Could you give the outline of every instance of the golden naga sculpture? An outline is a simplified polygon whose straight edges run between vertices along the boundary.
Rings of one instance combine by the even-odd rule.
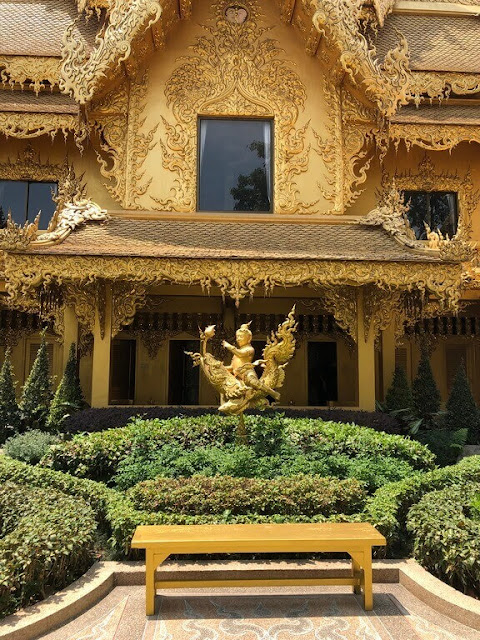
[[[186,352],[191,357],[195,366],[200,366],[208,380],[220,394],[221,403],[218,410],[228,415],[239,415],[240,419],[238,434],[239,440],[246,441],[246,434],[243,413],[248,408],[264,409],[279,401],[280,393],[276,390],[282,387],[285,377],[285,367],[294,355],[295,343],[294,333],[297,327],[294,306],[285,320],[267,340],[262,359],[254,361],[254,349],[251,343],[253,334],[249,328],[250,323],[244,324],[236,331],[236,347],[223,340],[222,344],[232,355],[231,364],[227,366],[207,351],[208,343],[215,335],[215,325],[208,326],[204,331],[200,330],[201,353]],[[255,369],[258,365],[264,369],[260,379]]]

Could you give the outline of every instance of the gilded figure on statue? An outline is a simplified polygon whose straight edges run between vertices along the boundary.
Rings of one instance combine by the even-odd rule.
[[[201,346],[200,353],[188,353],[192,358],[194,366],[200,366],[208,380],[220,394],[220,411],[228,415],[240,415],[240,434],[244,434],[243,412],[249,408],[265,409],[280,400],[278,389],[282,387],[285,377],[285,367],[294,355],[295,343],[294,333],[297,327],[295,319],[295,307],[293,307],[285,320],[268,339],[263,351],[263,358],[254,361],[254,349],[252,345],[252,333],[249,327],[250,323],[244,324],[236,331],[236,345],[223,341],[223,347],[232,354],[231,364],[226,365],[208,352],[208,342],[215,336],[215,325],[210,325],[204,330],[200,330],[200,338]],[[261,367],[263,371],[261,376],[257,376],[256,367]]]

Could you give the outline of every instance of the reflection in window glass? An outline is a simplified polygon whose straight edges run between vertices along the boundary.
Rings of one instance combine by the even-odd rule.
[[[272,208],[272,153],[271,149],[272,127],[271,121],[261,120],[239,120],[201,119],[199,129],[199,209],[211,211],[246,211],[269,212]]]
[[[44,182],[0,180],[0,228],[4,226],[9,211],[11,211],[14,222],[20,225],[24,225],[26,221],[32,222],[41,210],[39,229],[46,229],[51,218],[55,210],[56,205],[53,198],[57,193],[57,184],[53,182]]]
[[[409,207],[407,214],[410,224],[418,240],[425,240],[427,236],[424,222],[429,226],[432,231],[440,231],[444,237],[447,235],[451,238],[456,234],[458,223],[458,213],[457,194],[454,192],[436,192],[414,191],[404,191],[405,202]]]

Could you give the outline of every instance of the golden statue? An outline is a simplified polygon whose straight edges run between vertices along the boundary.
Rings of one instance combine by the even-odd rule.
[[[204,331],[200,330],[201,353],[186,352],[192,357],[194,366],[200,366],[206,377],[219,393],[221,403],[218,410],[228,415],[240,415],[239,439],[246,440],[246,435],[243,414],[246,409],[251,408],[264,409],[277,403],[281,394],[276,390],[282,387],[285,377],[284,369],[295,353],[295,339],[293,335],[297,327],[294,314],[295,305],[285,320],[267,340],[262,359],[254,361],[254,349],[251,344],[252,333],[249,327],[250,323],[244,324],[236,331],[236,347],[225,341],[221,344],[232,354],[231,364],[227,366],[207,351],[208,341],[215,336],[215,325],[208,326]],[[258,365],[264,369],[260,379],[255,369]]]

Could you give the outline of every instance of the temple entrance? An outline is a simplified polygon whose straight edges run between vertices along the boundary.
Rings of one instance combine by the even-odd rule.
[[[170,340],[169,345],[169,374],[168,403],[171,405],[199,405],[199,368],[192,366],[191,358],[184,353],[187,351],[194,352],[198,352],[200,345],[199,340]]]
[[[134,404],[135,400],[135,376],[136,354],[136,341],[129,339],[113,339],[111,350],[111,365],[110,369],[111,373],[110,382],[110,404]]]
[[[329,402],[338,400],[337,367],[337,346],[336,342],[327,342],[323,341],[315,342],[312,341],[308,343],[308,402],[309,406],[326,406]]]

